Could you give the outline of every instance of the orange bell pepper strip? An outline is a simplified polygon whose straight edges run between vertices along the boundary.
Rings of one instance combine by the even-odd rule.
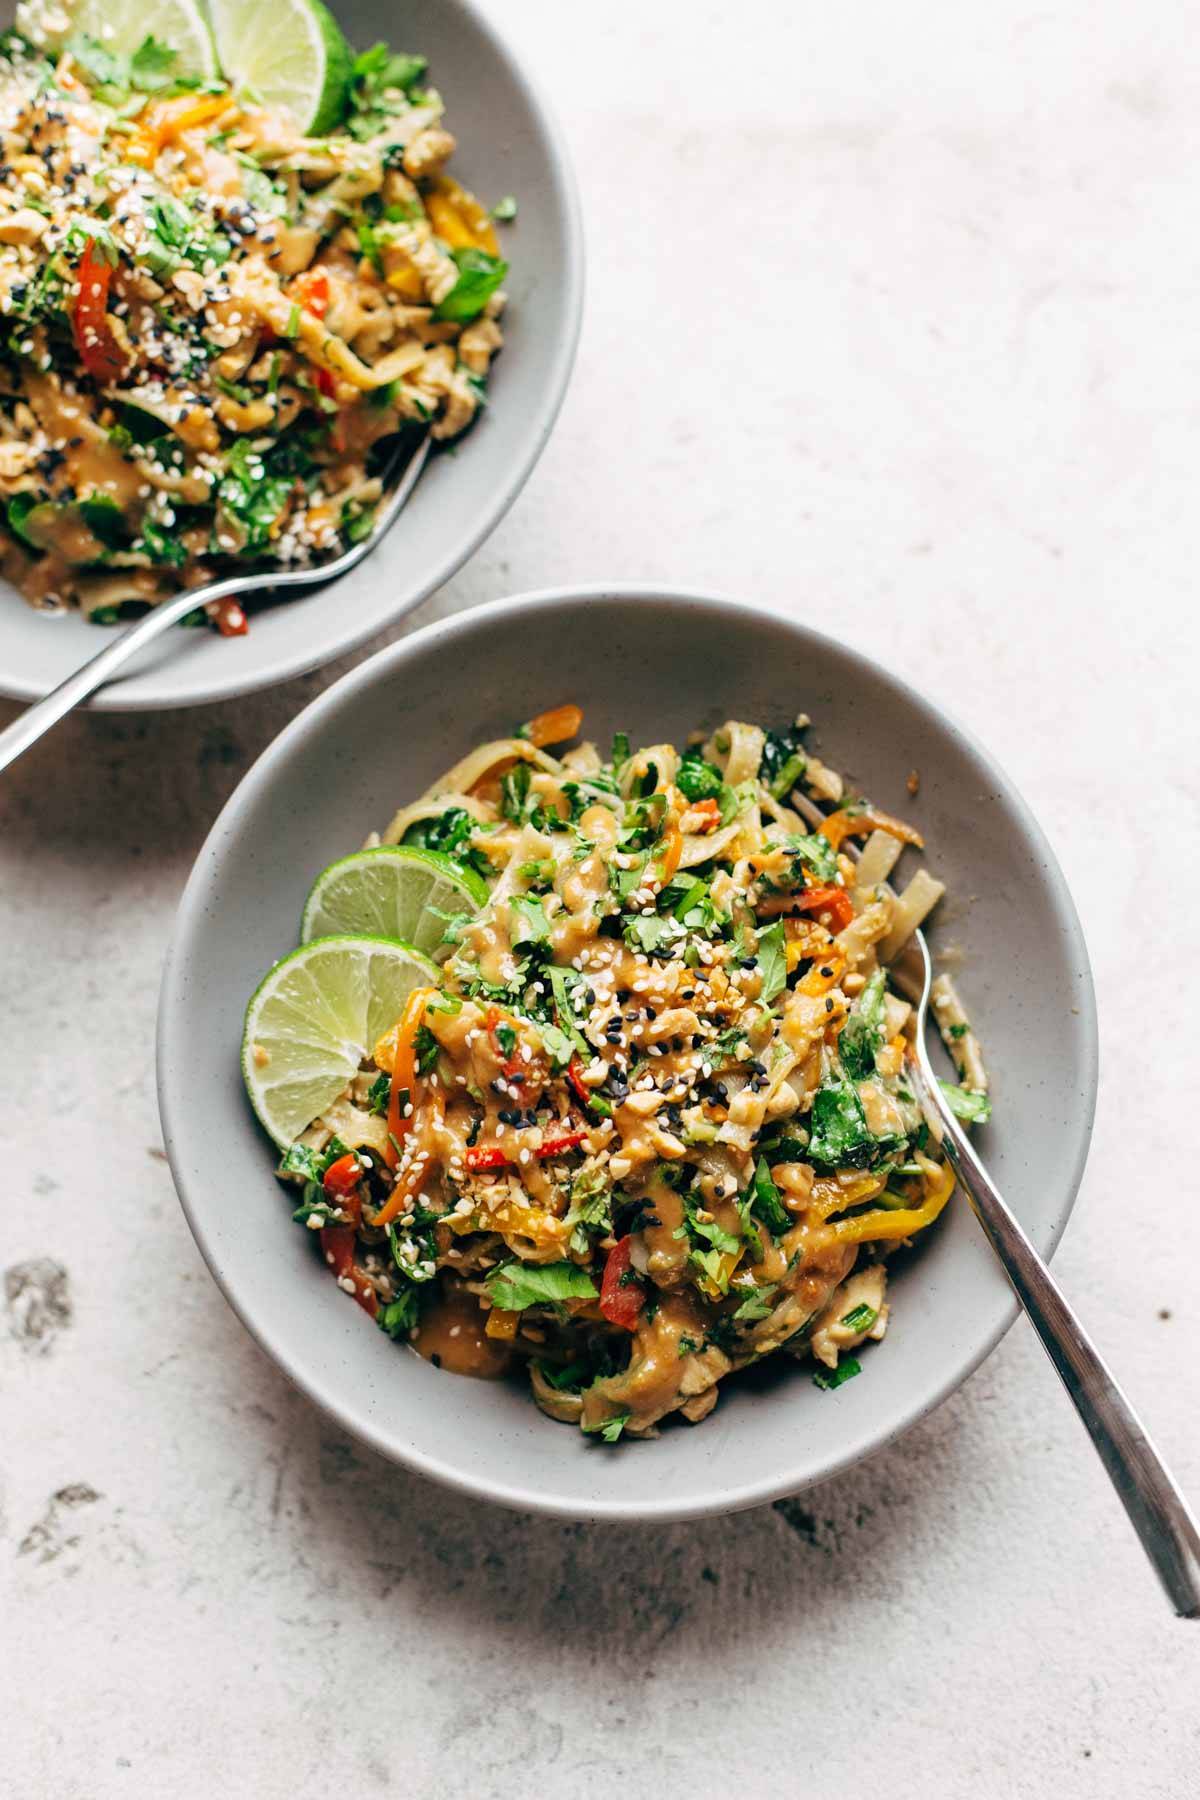
[[[304,272],[293,281],[287,290],[288,297],[319,320],[323,319],[328,309],[330,297],[328,274],[324,268],[318,267]]]
[[[118,343],[107,314],[109,293],[114,269],[102,256],[96,256],[94,239],[88,238],[77,272],[78,289],[72,312],[72,330],[77,350],[87,372],[96,381],[104,383],[118,381],[125,370],[127,360]]]
[[[671,817],[665,828],[662,845],[660,885],[665,887],[672,879],[679,867],[683,845],[683,837],[677,821]]]
[[[148,169],[153,167],[162,149],[180,133],[208,122],[227,109],[230,104],[228,93],[220,95],[182,95],[174,99],[152,102],[144,108],[125,147],[125,160]]]
[[[844,888],[831,885],[822,885],[804,889],[796,897],[798,910],[817,914],[823,923],[827,917],[832,930],[840,931],[850,924],[855,916],[850,896]]]
[[[540,748],[565,742],[576,735],[581,728],[583,717],[581,709],[574,704],[567,704],[538,714],[524,725],[520,734],[525,740]]]
[[[376,1062],[381,1063],[380,1053],[392,1038],[392,1076],[387,1117],[388,1145],[385,1158],[390,1168],[395,1168],[399,1160],[398,1147],[410,1132],[415,1104],[416,1060],[415,1040],[429,1001],[438,992],[432,985],[415,988],[409,995],[397,1026],[380,1043],[376,1048]]]
[[[871,808],[859,810],[842,809],[826,817],[820,827],[820,832],[836,850],[847,837],[866,834],[874,830],[880,830],[916,847],[923,847],[923,837],[915,828],[890,814]]]

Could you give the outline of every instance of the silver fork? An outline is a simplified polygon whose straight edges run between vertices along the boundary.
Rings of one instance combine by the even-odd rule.
[[[1200,1526],[1141,1422],[1044,1263],[1000,1193],[945,1098],[934,1073],[925,1038],[932,973],[930,955],[923,931],[916,931],[904,954],[917,969],[892,964],[892,979],[916,1005],[915,1035],[908,1059],[909,1078],[933,1135],[937,1138],[1011,1284],[1079,1414],[1176,1613],[1183,1618],[1200,1618]]]
[[[383,476],[385,488],[408,453],[403,473],[378,509],[371,533],[331,562],[276,572],[262,570],[233,576],[174,595],[114,637],[96,654],[0,733],[0,772],[9,766],[59,720],[85,700],[142,649],[193,612],[211,602],[254,590],[270,591],[324,584],[339,579],[372,552],[391,528],[415,486],[429,453],[430,439],[426,434],[413,452],[405,444],[398,444]]]
[[[938,1140],[1012,1286],[1089,1433],[1115,1489],[1178,1617],[1200,1619],[1200,1526],[1145,1429],[1049,1271],[999,1191],[946,1100],[933,1069],[926,1042],[932,964],[924,933],[918,929],[889,970],[896,985],[915,1005],[915,1032],[907,1063],[912,1086],[933,1136]],[[804,795],[795,795],[791,803],[811,825],[819,826],[826,815]]]

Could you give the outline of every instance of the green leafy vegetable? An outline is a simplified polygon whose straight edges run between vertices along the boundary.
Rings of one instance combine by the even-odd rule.
[[[618,1441],[631,1416],[631,1412],[626,1410],[597,1425],[583,1425],[583,1431],[599,1435],[605,1443],[614,1444]]]
[[[407,1337],[419,1322],[422,1302],[421,1289],[417,1286],[408,1285],[397,1298],[380,1307],[376,1314],[376,1322],[383,1331],[396,1340]]]
[[[768,1316],[772,1310],[771,1302],[777,1291],[777,1284],[767,1284],[753,1289],[734,1312],[733,1319],[740,1323],[749,1323],[758,1321]]]
[[[815,1370],[812,1377],[814,1385],[823,1390],[836,1389],[861,1373],[861,1365],[855,1357],[841,1358],[837,1367],[833,1370],[821,1369]]]
[[[509,901],[511,942],[514,950],[525,944],[536,945],[547,945],[551,942],[550,923],[539,900],[531,896],[515,896]]]
[[[407,111],[412,101],[412,91],[425,74],[428,65],[425,58],[417,55],[395,54],[381,41],[360,54],[353,63],[347,94],[349,114],[345,125],[349,134],[361,142],[377,136],[386,128],[390,116]]]
[[[883,1046],[886,991],[886,978],[884,970],[876,970],[866,983],[838,1040],[838,1049],[845,1070],[852,1079],[863,1080],[874,1074],[876,1053]]]
[[[705,759],[699,746],[691,746],[685,751],[680,763],[675,783],[687,799],[693,802],[707,798],[715,798],[720,792],[724,784],[720,771]]]
[[[286,473],[272,474],[262,454],[253,450],[248,439],[238,438],[228,453],[226,472],[218,486],[219,515],[235,530],[243,554],[264,550],[270,541],[270,531],[282,512],[292,491],[294,476]]]
[[[537,1265],[512,1261],[493,1270],[487,1278],[487,1290],[494,1306],[507,1311],[522,1311],[530,1307],[559,1303],[574,1298],[595,1298],[598,1291],[586,1270],[569,1261]]]
[[[787,963],[784,921],[779,920],[758,934],[757,962],[761,980],[759,999],[763,1004],[768,1004],[786,988]]]
[[[436,307],[433,314],[434,319],[464,323],[474,319],[483,311],[488,300],[501,286],[508,271],[507,262],[473,246],[452,249],[451,256],[459,271],[455,286]]]
[[[855,1332],[867,1332],[875,1323],[879,1315],[876,1309],[867,1304],[862,1303],[843,1316],[840,1323],[848,1329]]]
[[[991,1115],[991,1102],[989,1096],[982,1091],[958,1085],[942,1080],[939,1085],[952,1111],[960,1120],[976,1123],[986,1123]]]
[[[811,1161],[829,1167],[862,1166],[868,1162],[876,1142],[867,1125],[862,1103],[856,1089],[848,1080],[834,1075],[827,1079],[817,1091],[812,1101],[808,1155]]]
[[[760,1156],[748,1194],[751,1213],[771,1232],[773,1237],[779,1237],[791,1227],[793,1221],[783,1205],[779,1189],[773,1180],[765,1157]]]
[[[837,882],[839,873],[836,852],[827,838],[820,834],[791,834],[785,841],[785,845],[800,866],[809,870],[823,883]]]

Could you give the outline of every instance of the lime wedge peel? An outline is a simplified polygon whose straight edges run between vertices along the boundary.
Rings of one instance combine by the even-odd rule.
[[[278,1145],[286,1147],[342,1092],[381,1035],[398,1019],[409,993],[417,986],[438,983],[438,967],[409,945],[362,935],[317,938],[273,966],[254,994],[247,1008],[242,1050],[242,1070],[249,1098],[262,1124]]]
[[[272,0],[269,5],[259,0],[210,0],[210,15],[222,69],[234,90],[249,90],[266,105],[287,107],[305,133],[316,136],[330,129],[341,119],[354,56],[333,16],[319,0]]]
[[[447,919],[461,913],[476,914],[488,899],[488,887],[476,873],[443,853],[400,844],[361,851],[334,862],[316,880],[305,904],[300,935],[302,945],[322,936],[346,933],[363,934],[399,940],[438,960],[444,960],[454,946],[444,941]]]

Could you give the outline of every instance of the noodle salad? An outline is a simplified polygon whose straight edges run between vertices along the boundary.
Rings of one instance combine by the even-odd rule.
[[[915,828],[848,793],[841,778],[805,749],[806,717],[780,732],[733,720],[691,744],[551,749],[577,736],[582,716],[570,705],[536,717],[512,737],[480,746],[394,819],[377,847],[350,860],[378,879],[390,846],[470,872],[482,904],[437,913],[444,961],[418,983],[341,1091],[285,1151],[279,1173],[303,1191],[295,1218],[313,1233],[339,1282],[387,1333],[455,1372],[489,1376],[523,1364],[541,1410],[604,1440],[650,1435],[667,1414],[703,1420],[727,1375],[775,1354],[812,1359],[817,1385],[834,1388],[861,1370],[855,1351],[887,1331],[886,1257],[934,1224],[955,1184],[904,1078],[912,1009],[889,985],[888,966],[944,891],[922,867],[898,894],[888,881],[905,846],[922,847]],[[987,1119],[987,1070],[952,981],[939,975],[933,1007],[963,1084],[943,1084],[960,1117]],[[320,937],[312,952],[355,941]],[[251,1061],[271,1061],[252,1041]]]
[[[491,214],[446,171],[455,146],[422,59],[378,45],[353,59],[323,8],[317,23],[332,45],[315,127],[218,72],[198,77],[173,46],[148,35],[131,56],[79,32],[36,44],[38,7],[21,8],[26,33],[0,39],[0,490],[8,576],[36,608],[75,606],[100,623],[241,566],[306,563],[366,536],[381,492],[376,445],[405,428],[450,440],[466,430],[485,400],[490,362],[500,346],[506,265]],[[232,600],[214,604],[212,622],[229,635],[246,630],[245,612]],[[494,216],[513,216],[511,199]]]

